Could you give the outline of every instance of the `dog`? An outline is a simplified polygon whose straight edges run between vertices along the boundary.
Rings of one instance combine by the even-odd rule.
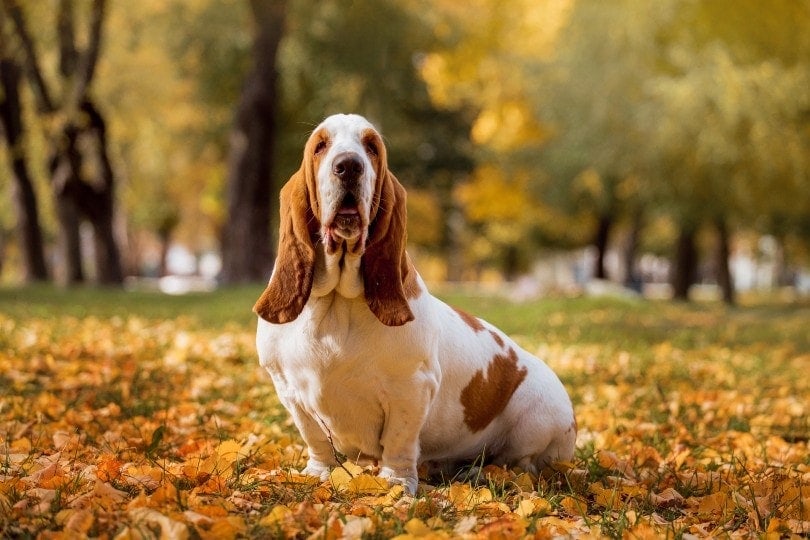
[[[256,339],[260,364],[269,372],[281,402],[287,408],[308,448],[308,461],[303,473],[325,480],[338,461],[338,452],[349,458],[379,465],[379,476],[401,485],[413,495],[418,487],[417,467],[422,464],[444,470],[472,460],[485,453],[493,463],[515,466],[535,474],[554,462],[572,460],[577,428],[571,401],[559,378],[545,363],[528,353],[497,328],[432,296],[406,253],[406,191],[387,167],[387,151],[379,131],[362,116],[337,114],[326,118],[312,133],[305,146],[301,167],[281,189],[279,248],[270,281],[253,308],[259,318]]]

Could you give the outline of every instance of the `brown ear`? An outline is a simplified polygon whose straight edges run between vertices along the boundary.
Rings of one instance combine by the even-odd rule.
[[[383,176],[378,209],[375,217],[370,226],[369,237],[362,261],[362,269],[366,302],[373,313],[386,326],[400,326],[414,319],[406,298],[402,283],[409,268],[405,252],[406,242],[406,193],[404,188],[390,172],[386,171]]]
[[[303,168],[287,182],[280,192],[280,214],[279,247],[273,273],[267,287],[254,305],[253,311],[266,321],[278,324],[285,323],[295,320],[301,312],[309,297],[313,283],[315,252],[308,225],[315,221],[310,208]]]

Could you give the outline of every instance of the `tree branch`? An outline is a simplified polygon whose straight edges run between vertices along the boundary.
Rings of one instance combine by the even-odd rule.
[[[87,48],[82,55],[78,71],[77,72],[71,100],[71,105],[78,108],[85,99],[86,101],[88,88],[93,78],[98,61],[101,46],[103,23],[105,15],[106,0],[94,0],[91,8],[90,32]]]
[[[25,68],[29,79],[31,83],[37,100],[38,107],[42,112],[50,113],[55,111],[55,107],[40,67],[33,40],[29,32],[20,6],[17,0],[2,0],[3,5],[13,21],[13,25],[19,38],[24,52]]]

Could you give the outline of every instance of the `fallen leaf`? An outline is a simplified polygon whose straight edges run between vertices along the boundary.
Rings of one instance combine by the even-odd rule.
[[[655,506],[659,508],[673,508],[682,507],[685,501],[684,497],[673,488],[670,487],[658,494],[651,492],[650,495],[650,502]]]
[[[148,528],[156,528],[160,530],[160,537],[168,539],[186,540],[190,534],[187,525],[179,521],[174,520],[163,514],[155,510],[148,508],[135,508],[128,511],[130,518],[137,527],[139,525]]]

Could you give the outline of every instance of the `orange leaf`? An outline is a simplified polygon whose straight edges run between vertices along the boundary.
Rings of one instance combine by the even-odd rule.
[[[587,514],[587,506],[585,502],[581,501],[569,496],[565,496],[560,502],[560,504],[565,511],[570,515],[574,516],[585,517]]]
[[[525,520],[521,517],[514,514],[507,514],[502,517],[482,527],[479,532],[480,537],[492,540],[509,540],[522,537],[525,534],[527,525]]]
[[[121,475],[121,470],[123,463],[110,454],[104,454],[99,457],[97,461],[97,478],[103,482],[110,482],[118,479]]]

